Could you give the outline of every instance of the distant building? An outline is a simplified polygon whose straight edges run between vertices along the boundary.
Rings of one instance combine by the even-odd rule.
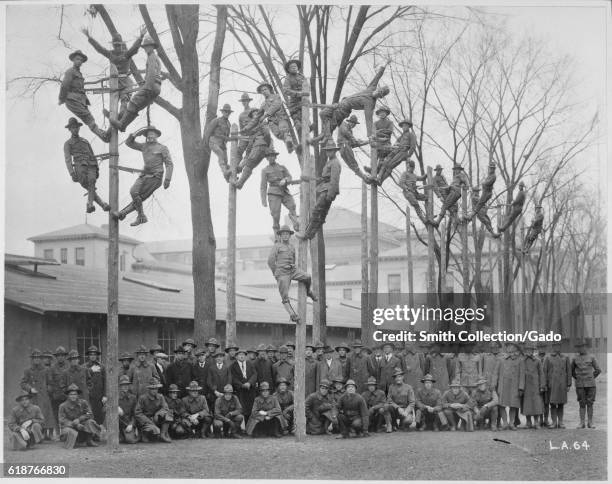
[[[35,257],[56,261],[62,264],[78,265],[93,268],[107,268],[108,260],[108,226],[104,225],[100,227],[88,224],[78,225],[34,236],[27,239],[34,243]],[[119,241],[119,271],[127,271],[135,260],[134,251],[137,246],[141,245],[141,241],[120,234]]]

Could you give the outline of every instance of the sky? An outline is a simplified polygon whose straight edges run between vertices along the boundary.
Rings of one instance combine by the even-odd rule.
[[[94,214],[85,214],[84,189],[70,180],[63,159],[63,144],[70,136],[64,126],[71,115],[65,107],[57,104],[58,84],[44,84],[33,98],[20,96],[24,84],[9,84],[6,99],[6,157],[3,164],[5,181],[5,253],[33,254],[33,245],[26,239],[35,235],[86,222],[96,225],[107,223],[107,215],[98,209]],[[6,77],[59,75],[71,65],[66,56],[78,47],[91,57],[81,70],[88,79],[99,77],[107,66],[105,59],[95,53],[78,29],[87,26],[98,40],[105,42],[109,40],[101,21],[84,15],[85,5],[65,6],[61,29],[66,45],[57,38],[60,27],[60,7],[53,5],[26,5],[22,4],[7,6]],[[535,35],[547,42],[555,53],[566,54],[574,58],[580,85],[575,95],[592,107],[600,109],[604,123],[600,132],[606,133],[606,57],[605,10],[593,7],[559,6],[537,7],[487,7],[486,12],[507,22],[508,29],[516,36]],[[161,142],[169,147],[176,167],[169,190],[160,189],[144,206],[150,223],[134,228],[122,222],[121,233],[143,241],[191,238],[191,228],[188,186],[182,155],[178,125],[167,113],[157,106],[152,106],[152,122],[162,130]],[[272,225],[268,209],[261,206],[259,199],[259,172],[265,160],[238,194],[237,231],[239,235],[267,233]],[[213,155],[209,172],[211,201],[215,236],[225,236],[227,231],[227,187]],[[341,180],[341,193],[334,204],[358,211],[360,206],[360,182],[348,169],[344,169]],[[133,41],[140,26],[140,19],[135,6],[113,7],[119,28],[128,42]],[[245,84],[244,78],[228,80],[228,87],[219,99],[219,105],[229,102],[235,110],[232,120],[236,122],[240,105],[238,100],[241,90],[254,91],[255,83]],[[606,180],[606,144],[601,144],[598,150],[592,150],[588,163],[602,182]],[[123,146],[120,150],[120,164],[133,167],[141,167],[141,154]],[[129,202],[129,189],[136,176],[120,171],[120,206]],[[398,211],[382,209],[380,220],[402,227],[402,216]],[[105,200],[108,193],[108,168],[105,161],[101,166],[98,190]],[[281,150],[279,162],[287,166],[294,177],[298,177],[297,159]],[[83,126],[80,134],[90,140],[96,153],[104,152],[105,146]],[[102,123],[100,96],[92,96],[92,112],[98,123]],[[279,19],[292,14],[293,6],[279,7]],[[145,124],[144,112],[127,130],[134,130]],[[285,37],[289,51],[296,49],[297,38]],[[137,63],[143,65],[145,54],[141,51],[136,57]],[[356,133],[357,137],[365,137],[364,123]],[[162,95],[167,95],[171,90],[167,80]],[[254,94],[254,106],[262,101]]]

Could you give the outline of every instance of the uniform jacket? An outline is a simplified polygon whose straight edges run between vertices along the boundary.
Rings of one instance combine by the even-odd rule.
[[[69,366],[67,360],[62,363],[58,361],[51,366],[48,376],[48,392],[52,400],[59,401],[63,401],[66,397],[64,393],[68,385],[68,378],[67,373]]]
[[[135,425],[135,411],[137,403],[136,396],[130,391],[126,392],[120,392],[119,397],[119,406],[123,412],[123,416],[119,417],[120,422],[124,425]]]
[[[498,396],[495,390],[488,388],[482,392],[479,388],[475,388],[471,394],[471,398],[477,408],[481,408],[488,404],[489,408],[495,406],[499,403]]]
[[[138,398],[135,410],[135,417],[138,423],[142,425],[148,423],[152,423],[152,419],[159,410],[164,410],[167,412],[169,409],[164,396],[158,393],[152,396],[148,392],[138,397]]]
[[[300,105],[302,96],[294,93],[296,91],[301,92],[303,89],[303,84],[305,77],[299,72],[295,74],[288,73],[284,79],[283,86],[283,92],[288,100],[289,105]]]
[[[326,197],[329,199],[334,199],[339,193],[339,185],[341,169],[341,165],[337,157],[335,155],[328,159],[322,170],[320,179],[318,181],[316,188],[317,195],[319,195],[323,192],[326,192]]]
[[[161,85],[162,81],[161,72],[161,64],[159,58],[154,51],[147,55],[146,68],[143,89],[153,90],[158,89]]]
[[[268,258],[268,265],[276,278],[282,275],[290,274],[295,268],[296,254],[295,247],[290,243],[278,242],[274,244]]]
[[[388,117],[383,119],[379,119],[374,122],[374,126],[376,135],[377,142],[380,144],[390,145],[390,140],[394,130],[394,124]]]
[[[139,36],[130,48],[118,53],[113,50],[106,49],[93,38],[89,37],[88,41],[93,46],[96,51],[105,57],[110,60],[110,62],[116,66],[119,74],[131,74],[131,59],[138,51],[141,45],[143,38]]]
[[[305,405],[305,413],[307,419],[312,419],[313,417],[320,418],[320,414],[329,411],[333,409],[334,403],[330,398],[329,394],[324,396],[318,391],[311,394],[306,398]]]
[[[368,409],[373,409],[375,410],[383,407],[386,401],[386,397],[384,391],[378,389],[373,392],[367,390],[361,394],[365,401]]]
[[[568,357],[560,354],[552,354],[546,356],[544,362],[544,373],[546,385],[549,395],[549,400],[551,404],[563,404],[567,403],[567,389],[571,386],[572,382],[571,364]]]
[[[483,354],[481,360],[481,366],[482,374],[487,380],[489,388],[496,389],[497,387],[497,382],[499,375],[499,369],[501,362],[501,357],[498,353],[497,355],[490,353],[486,354]]]
[[[21,383],[21,388],[30,393],[34,388],[37,393],[32,396],[32,404],[39,406],[45,420],[44,425],[47,429],[54,427],[56,418],[53,414],[50,398],[48,392],[48,386],[49,370],[43,365],[38,366],[33,366],[25,370]]]
[[[186,391],[185,388],[190,384],[192,377],[192,365],[185,359],[178,361],[176,361],[169,365],[166,371],[166,378],[168,385],[175,384],[177,385],[180,391],[180,395],[185,395]]]
[[[350,364],[350,369],[347,378],[355,380],[356,386],[356,391],[360,393],[366,391],[367,387],[368,370],[367,366],[368,362],[368,357],[363,353],[357,354],[352,352],[349,354]]]
[[[433,384],[433,386],[443,392],[449,388],[449,384],[451,380],[451,373],[452,375],[450,360],[446,357],[438,353],[435,354],[431,353],[425,357],[425,361],[424,374],[431,374],[436,381]]]
[[[481,356],[474,353],[460,353],[457,359],[456,370],[456,374],[460,379],[461,384],[465,387],[474,387],[481,374]]]
[[[72,66],[65,73],[61,83],[59,95],[59,101],[63,104],[68,99],[72,99],[80,101],[89,106],[90,103],[85,93],[84,84],[84,78],[79,68]]]
[[[394,383],[389,386],[387,397],[387,404],[388,404],[394,407],[409,408],[414,408],[415,404],[415,395],[412,387],[405,383],[398,385]]]
[[[222,116],[219,116],[210,122],[209,126],[207,128],[207,134],[206,139],[222,145],[226,145],[225,144],[230,135],[231,125],[229,120]]]
[[[330,360],[326,360],[325,357],[322,361],[318,362],[317,369],[317,388],[318,390],[321,381],[325,379],[329,380],[331,382],[336,378],[342,377],[342,365],[337,359],[333,358]]]
[[[509,407],[514,407],[519,408],[520,404],[519,389],[520,377],[521,357],[512,358],[511,356],[507,356],[501,360],[499,372],[497,391],[499,398],[499,402],[500,406]]]
[[[214,391],[223,392],[224,386],[231,383],[231,377],[230,368],[225,361],[222,365],[221,369],[219,369],[216,362],[213,362],[209,369],[208,374],[208,388],[210,392],[211,397],[217,398],[214,394]]]
[[[289,194],[289,191],[287,185],[281,186],[278,184],[283,180],[290,182],[292,179],[291,174],[285,166],[277,163],[273,163],[266,166],[262,169],[261,174],[260,194],[262,201],[266,199],[266,195],[270,195],[281,196]]]
[[[358,146],[359,144],[358,140],[354,137],[352,129],[345,120],[338,128],[337,141],[337,145],[340,147],[345,145],[351,148]]]
[[[267,116],[273,121],[277,123],[281,119],[287,118],[284,111],[283,106],[282,100],[279,94],[272,93],[266,98],[260,108],[264,111],[264,117]]]
[[[359,417],[362,421],[363,428],[367,429],[369,425],[369,417],[368,408],[366,402],[362,396],[356,393],[351,394],[345,393],[339,400],[337,403],[337,409],[339,414],[342,414],[349,418],[354,418]]]
[[[8,428],[13,432],[18,430],[24,422],[31,420],[33,424],[37,423],[42,425],[44,421],[44,417],[40,409],[37,405],[31,404],[26,408],[22,407],[21,405],[17,405],[12,409],[8,424]]]
[[[265,359],[257,358],[254,364],[257,375],[257,383],[260,384],[265,381],[269,383],[272,387],[274,386],[273,371],[273,363],[269,359]]]
[[[234,394],[231,399],[227,400],[223,397],[219,397],[215,400],[214,417],[216,419],[223,421],[242,414],[243,410],[239,400]]]
[[[384,72],[384,67],[380,67],[376,74],[365,90],[360,91],[355,94],[342,98],[339,104],[340,108],[349,112],[352,110],[363,110],[366,117],[371,116],[374,109],[376,100],[374,99],[373,94]]]
[[[435,412],[439,412],[442,408],[442,393],[437,389],[433,387],[429,390],[423,387],[417,390],[415,396],[416,408],[423,409],[427,406],[433,407]]]
[[[132,384],[132,390],[135,394],[137,398],[147,392],[147,388],[150,378],[157,376],[156,370],[152,364],[147,361],[140,363],[139,361],[135,361],[130,368],[129,373],[130,380]]]
[[[457,395],[454,395],[449,388],[442,396],[442,409],[452,409],[451,405],[457,403],[463,405],[463,411],[473,407],[474,403],[473,401],[465,390],[461,389]]]
[[[67,400],[60,405],[58,413],[60,428],[72,428],[74,420],[78,419],[79,423],[81,423],[94,418],[89,404],[86,400],[79,398],[74,402]]]
[[[171,180],[173,171],[173,163],[168,148],[157,141],[144,143],[136,142],[133,136],[129,135],[125,142],[126,146],[140,152],[141,150],[144,164],[142,176],[153,176],[161,179],[164,173],[164,166],[166,171],[165,176],[165,180]]]
[[[274,395],[269,395],[268,397],[264,397],[260,395],[261,396],[256,397],[253,405],[251,414],[250,418],[256,421],[263,421],[264,417],[257,412],[262,411],[266,411],[269,417],[275,417],[282,416],[282,413],[280,405],[277,399]]]
[[[185,412],[189,415],[197,414],[200,419],[207,417],[211,417],[208,405],[206,399],[203,395],[199,395],[195,397],[190,396],[192,395],[188,395],[184,397],[183,396],[182,400],[185,406]]]
[[[351,362],[348,356],[344,359],[338,358],[338,362],[340,363],[342,370],[342,377],[345,382],[349,377],[350,372],[351,368]]]
[[[401,358],[402,369],[405,371],[404,382],[412,386],[415,390],[422,385],[420,381],[424,374],[425,359],[423,354],[414,352],[407,351]]]
[[[601,372],[601,370],[594,356],[589,354],[582,355],[578,354],[572,359],[571,368],[572,377],[576,380],[576,388],[591,387],[596,386],[595,379]]]
[[[274,395],[277,399],[281,408],[283,411],[288,410],[293,410],[294,404],[294,395],[292,391],[288,390],[284,393],[276,392]]]
[[[64,156],[66,165],[70,174],[74,170],[73,165],[85,165],[98,166],[97,160],[94,155],[93,150],[90,144],[86,139],[79,136],[72,135],[64,144]]]
[[[294,373],[295,369],[293,365],[287,361],[280,360],[273,364],[273,376],[275,386],[281,376],[282,377],[288,380],[288,387],[292,388],[294,381]]]
[[[179,420],[188,416],[188,414],[186,410],[186,406],[184,402],[181,398],[171,398],[168,396],[164,396],[169,409],[172,411],[173,417],[175,420]]]
[[[90,400],[89,392],[90,384],[90,380],[88,372],[84,367],[78,366],[69,366],[66,375],[67,381],[67,385],[76,384],[82,392],[81,397],[89,402]]]

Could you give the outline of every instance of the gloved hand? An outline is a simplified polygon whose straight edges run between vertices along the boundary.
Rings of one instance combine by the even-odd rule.
[[[25,441],[28,441],[30,439],[30,435],[29,434],[25,429],[21,428],[19,431],[22,437]]]

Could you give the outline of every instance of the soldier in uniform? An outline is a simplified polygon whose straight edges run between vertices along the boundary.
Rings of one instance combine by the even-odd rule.
[[[433,344],[425,358],[424,373],[431,375],[433,378],[433,387],[439,390],[442,394],[448,389],[451,378],[452,371],[449,358],[448,358],[440,353],[440,344]]]
[[[284,66],[286,74],[283,84],[283,92],[287,101],[287,107],[297,133],[298,139],[301,137],[302,119],[302,96],[308,96],[309,93],[303,91],[305,78],[301,71],[302,67],[302,63],[296,59],[291,59],[286,62]]]
[[[107,400],[105,388],[106,378],[106,368],[99,362],[101,353],[94,344],[87,349],[87,360],[84,365],[88,374],[88,382],[89,400],[95,420],[99,424],[103,424],[105,417],[105,413],[104,406]]]
[[[180,391],[180,398],[184,397],[187,393],[186,388],[192,380],[192,366],[186,358],[186,353],[182,346],[178,346],[174,351],[175,355],[175,361],[169,365],[166,371],[166,376],[168,384],[176,384]]]
[[[15,398],[18,405],[13,408],[8,423],[8,427],[11,433],[9,439],[13,450],[25,450],[31,448],[43,441],[43,431],[42,426],[45,420],[40,408],[31,402],[31,394],[27,391],[23,391]]]
[[[515,421],[520,405],[520,396],[519,392],[521,359],[519,357],[518,347],[513,343],[507,343],[507,356],[501,360],[498,380],[497,391],[499,398],[499,403],[503,426],[504,429],[516,430]],[[509,420],[506,408],[509,407]]]
[[[401,360],[393,354],[394,347],[393,347],[392,343],[386,342],[383,345],[383,354],[379,363],[380,367],[379,388],[380,388],[387,393],[389,388],[396,380],[395,370],[402,367]]]
[[[118,78],[118,89],[120,89],[120,109],[119,113],[120,117],[126,110],[131,97],[131,92],[125,92],[131,90],[134,84],[130,78],[131,74],[131,64],[132,58],[139,50],[147,29],[142,28],[139,36],[131,47],[128,49],[120,34],[115,32],[112,36],[112,50],[106,49],[91,36],[88,29],[85,28],[81,30],[95,50],[100,54],[108,59],[117,68]]]
[[[188,394],[181,399],[185,405],[186,417],[189,426],[189,430],[192,434],[202,438],[210,436],[210,429],[212,422],[212,417],[206,399],[200,392],[202,389],[196,381],[192,381],[185,389]]]
[[[414,343],[406,343],[405,353],[400,358],[401,364],[401,368],[405,371],[404,382],[410,385],[415,391],[420,386],[418,382],[422,382],[422,378],[424,374],[425,358],[423,354],[417,352]]]
[[[44,366],[48,369],[50,369],[54,362],[53,361],[54,357],[53,353],[49,350],[44,350],[42,354]]]
[[[143,171],[130,189],[130,194],[133,201],[119,212],[113,211],[112,215],[123,221],[130,212],[137,211],[138,215],[136,220],[129,225],[133,227],[147,222],[142,203],[148,198],[161,186],[165,168],[165,176],[163,183],[164,190],[169,188],[173,170],[173,165],[168,148],[157,141],[162,132],[153,126],[148,126],[129,135],[125,142],[126,146],[142,153],[144,164]],[[145,135],[146,139],[145,143],[136,142],[135,139],[140,135]]]
[[[110,116],[107,110],[104,115],[108,116],[110,124],[123,133],[127,126],[138,116],[138,112],[144,109],[155,101],[161,91],[162,80],[161,65],[160,61],[155,51],[157,45],[150,36],[146,36],[140,44],[147,54],[146,68],[144,79],[144,83],[132,97],[128,103],[127,108],[123,111],[118,119]]]
[[[558,428],[562,429],[566,428],[563,422],[564,410],[564,406],[567,402],[567,395],[572,384],[572,377],[571,364],[568,357],[560,353],[561,346],[559,342],[552,342],[552,353],[544,358],[544,372],[550,408],[551,421],[547,427],[551,429]]]
[[[481,356],[478,354],[473,352],[474,348],[474,343],[466,343],[464,347],[464,352],[459,353],[456,364],[456,369],[455,376],[459,378],[462,385],[469,394],[474,389],[479,378],[482,374],[481,361]]]
[[[275,437],[282,437],[282,433],[287,427],[278,399],[274,396],[270,394],[270,387],[266,381],[260,387],[260,395],[255,399],[250,417],[246,426],[246,434],[252,437],[256,430],[265,435],[271,435]]]
[[[386,408],[386,397],[384,391],[377,389],[376,378],[372,376],[367,379],[367,390],[361,394],[366,403],[368,410],[369,431],[377,432],[381,427],[384,422],[388,433],[392,433],[391,422],[391,417],[389,412]]]
[[[139,442],[139,437],[136,425],[135,416],[135,410],[137,402],[136,397],[130,390],[131,386],[129,376],[123,374],[119,379],[119,408],[118,412],[119,420],[119,434],[120,442],[131,444]]]
[[[128,374],[132,385],[132,389],[137,399],[143,394],[147,393],[147,387],[152,378],[156,376],[156,371],[154,367],[147,359],[148,349],[142,345],[136,350],[136,360],[133,365],[132,365]]]
[[[124,375],[129,376],[131,366],[134,359],[129,352],[123,352],[119,357],[120,366],[118,370],[118,380]]]
[[[525,184],[522,180],[519,184],[519,191],[518,193],[511,203],[510,212],[502,225],[498,230],[498,236],[512,225],[517,218],[521,215],[526,198],[525,189]]]
[[[418,176],[414,174],[415,164],[413,160],[407,160],[407,170],[400,176],[399,184],[405,198],[410,204],[423,224],[427,224],[428,220],[419,203],[421,201],[427,202],[427,196],[418,192],[417,185],[416,186],[417,181],[426,181],[428,175]]]
[[[441,165],[437,164],[434,170],[435,174],[433,177],[433,190],[436,195],[443,204],[450,190],[450,188],[446,179],[442,173],[443,169]],[[447,210],[449,211],[452,220],[456,220],[458,209],[457,204],[449,206]]]
[[[54,419],[57,419],[60,404],[67,399],[65,392],[68,385],[68,372],[69,366],[66,360],[68,353],[63,346],[59,346],[53,354],[56,360],[49,370],[48,377],[48,393],[50,397],[52,410]],[[55,421],[56,429],[59,436],[59,422]]]
[[[544,217],[541,204],[535,207],[536,212],[534,218],[529,226],[527,234],[523,243],[522,251],[526,254],[537,239],[543,229],[543,225]]]
[[[468,189],[470,186],[470,182],[468,177],[465,173],[462,166],[458,164],[454,164],[453,169],[453,179],[447,193],[446,197],[445,197],[441,211],[434,223],[435,226],[438,226],[445,214],[452,206],[456,206],[457,202],[461,197],[462,193],[462,188]]]
[[[337,416],[334,411],[334,404],[329,395],[330,381],[326,379],[322,379],[319,383],[319,390],[309,395],[306,399],[305,403],[306,425],[306,434],[319,435],[327,433],[330,425],[338,426]]]
[[[495,235],[495,232],[492,226],[491,220],[487,212],[487,208],[484,204],[481,209],[480,207],[475,213],[478,219],[485,227],[491,234]],[[479,195],[480,187],[472,187],[471,202],[472,200],[472,207],[479,206]]]
[[[207,125],[204,136],[204,142],[217,157],[220,168],[225,179],[229,182],[230,172],[226,142],[232,139],[230,136],[231,125],[229,121],[229,116],[233,111],[229,104],[225,104],[220,111],[222,114]]]
[[[445,415],[442,409],[442,392],[433,386],[435,380],[429,373],[420,380],[424,385],[415,392],[416,408],[416,426],[421,431],[426,430],[428,426],[433,428],[434,431],[438,431],[442,428],[446,427],[448,423]]]
[[[80,70],[81,65],[88,60],[86,55],[79,50],[69,54],[69,60],[74,64],[65,73],[62,79],[59,95],[59,105],[65,104],[69,111],[84,122],[96,136],[106,143],[110,140],[110,131],[105,131],[98,127],[92,114],[89,109],[90,102],[85,92],[84,83],[84,78]]]
[[[64,153],[65,163],[69,173],[73,181],[78,183],[88,191],[88,196],[86,208],[86,212],[90,213],[95,211],[94,201],[105,211],[110,211],[110,205],[102,200],[96,191],[96,182],[99,176],[99,170],[98,163],[90,143],[85,139],[79,136],[79,130],[82,123],[78,122],[76,118],[71,117],[65,127],[71,132],[72,136],[64,143]]]
[[[356,381],[348,379],[345,385],[345,392],[339,399],[337,403],[338,419],[341,434],[338,438],[348,438],[350,433],[354,432],[356,436],[369,437],[369,414],[367,405],[365,400],[360,394],[356,393]]]
[[[464,430],[469,431],[474,431],[472,409],[474,404],[469,395],[462,387],[461,381],[457,378],[450,384],[450,389],[445,392],[442,397],[442,408],[450,426],[451,431],[457,430],[457,424],[463,420],[465,424]]]
[[[416,148],[416,137],[412,129],[413,124],[411,120],[405,119],[398,123],[403,133],[398,137],[395,143],[387,155],[377,168],[377,173],[372,173],[372,176],[378,185],[381,185],[391,174],[396,167],[404,160],[409,161]]]
[[[357,339],[351,344],[352,351],[349,356],[349,372],[346,379],[351,379],[355,381],[357,386],[357,392],[361,394],[367,389],[366,382],[367,384],[368,374],[367,363],[368,359],[363,350],[362,352],[363,346],[361,340]]]
[[[255,368],[257,375],[257,385],[259,386],[262,382],[266,381],[272,385],[273,383],[273,364],[268,357],[265,344],[260,344],[257,348],[257,357],[254,363]]]
[[[394,129],[394,123],[387,117],[391,114],[391,110],[385,106],[380,106],[375,113],[379,119],[374,122],[375,140],[378,160],[381,161],[389,154],[392,148],[391,139]]]
[[[295,248],[290,242],[290,237],[294,233],[288,226],[284,225],[278,230],[277,234],[280,239],[273,247],[268,258],[268,265],[278,283],[278,287],[282,300],[283,305],[289,314],[292,321],[297,321],[297,314],[291,305],[289,297],[289,292],[291,281],[294,280],[303,283],[305,286],[307,294],[314,302],[317,298],[311,289],[311,276],[297,269],[296,264],[296,255]]]
[[[193,338],[188,338],[180,344],[185,351],[187,361],[192,365],[196,364],[198,360],[194,353],[197,346]]]
[[[284,377],[278,378],[277,386],[277,390],[274,395],[277,399],[280,405],[284,419],[287,423],[288,431],[285,432],[287,433],[294,430],[294,394],[288,387],[288,381]]]
[[[596,384],[595,379],[602,372],[594,356],[587,353],[585,340],[580,340],[574,345],[578,350],[578,354],[572,359],[571,366],[571,374],[575,381],[577,398],[579,404],[580,420],[579,428],[585,428],[585,412],[588,417],[587,428],[595,428],[593,421],[593,406],[596,395]]]
[[[397,367],[393,374],[393,383],[389,385],[388,389],[386,405],[386,411],[390,412],[391,418],[392,428],[395,429],[409,430],[414,418],[415,397],[413,388],[403,381],[404,371]]]
[[[238,121],[239,128],[241,132],[248,126],[251,121],[250,113],[256,108],[250,107],[250,102],[252,99],[247,92],[243,92],[239,100],[243,106],[243,111],[239,114]],[[244,154],[247,149],[249,143],[247,139],[241,139],[238,141],[237,152],[237,156],[238,162],[241,162]]]
[[[181,439],[189,437],[191,425],[188,419],[185,402],[179,398],[180,391],[177,385],[171,384],[168,388],[168,393],[165,399],[169,409],[169,415],[171,415],[173,419],[169,426],[168,432],[172,439]]]
[[[61,430],[60,435],[61,440],[65,440],[64,449],[70,449],[74,448],[77,442],[85,441],[88,447],[96,447],[99,445],[94,442],[94,438],[99,438],[101,428],[94,420],[89,403],[84,399],[80,397],[82,393],[79,387],[73,383],[69,385],[66,390],[67,398],[59,407],[58,418]]]
[[[314,356],[314,345],[305,345],[305,383],[304,387],[305,391],[305,398],[312,393],[316,392],[317,384],[317,378],[318,362]]]
[[[351,350],[349,346],[343,342],[334,348],[338,355],[338,360],[340,364],[342,369],[342,373],[341,374],[344,383],[348,379],[351,371],[350,364],[350,360],[347,355]]]
[[[248,115],[254,120],[252,125],[247,126],[249,139],[244,160],[240,164],[239,168],[242,173],[239,179],[232,183],[237,189],[241,189],[250,177],[253,171],[261,162],[265,158],[269,156],[275,156],[271,153],[279,154],[274,150],[270,130],[261,120],[264,112],[260,109],[253,109]]]
[[[166,443],[170,443],[171,439],[168,434],[169,425],[174,420],[165,399],[158,391],[162,387],[157,378],[153,377],[148,380],[147,391],[138,397],[135,413],[136,421],[142,437],[142,442],[148,443],[152,437]]]
[[[284,142],[289,153],[292,153],[294,149],[289,120],[283,106],[282,100],[280,95],[273,92],[273,87],[268,83],[262,83],[257,88],[257,93],[264,97],[264,101],[260,108],[263,112],[263,123],[268,125],[270,130],[276,138]]]
[[[26,368],[20,385],[22,390],[29,393],[32,405],[38,406],[42,412],[43,420],[41,423],[42,430],[45,440],[51,440],[55,423],[56,417],[52,409],[50,397],[48,392],[49,382],[49,370],[42,364],[42,354],[39,349],[34,349],[31,354],[31,368]]]
[[[341,167],[336,155],[338,148],[331,140],[323,149],[327,155],[328,159],[322,170],[321,177],[318,181],[316,188],[317,199],[311,214],[309,222],[303,234],[301,233],[296,234],[296,237],[308,240],[312,239],[323,225],[333,202],[339,193],[339,186]]]
[[[487,217],[485,208],[487,203],[491,198],[493,193],[493,187],[496,180],[496,173],[495,175],[496,165],[494,162],[490,162],[488,166],[488,173],[486,179],[481,183],[482,193],[478,196],[478,189],[475,194],[473,189],[472,197],[472,212],[465,219],[470,220],[476,215],[482,212]],[[491,229],[490,232],[494,232]]]
[[[519,384],[519,393],[522,398],[522,412],[526,417],[526,428],[532,428],[539,429],[539,416],[543,414],[543,404],[541,395],[545,390],[546,385],[544,376],[543,365],[535,353],[538,346],[534,343],[528,343],[525,347],[525,355],[522,361]],[[534,422],[532,425],[532,415]]]
[[[272,370],[273,374],[274,384],[277,385],[281,378],[285,379],[289,388],[293,390],[295,366],[288,361],[288,350],[286,346],[281,346],[279,349],[280,360],[273,364]]]
[[[217,398],[215,402],[214,409],[213,431],[215,436],[219,438],[225,437],[238,438],[242,438],[240,434],[241,425],[243,421],[243,410],[239,400],[234,394],[232,384],[226,384],[223,389],[223,395]]]
[[[499,402],[497,393],[488,382],[486,378],[480,378],[477,382],[477,387],[471,392],[471,398],[474,403],[473,411],[474,413],[474,421],[477,429],[483,429],[487,419],[489,420],[491,431],[498,431],[497,419],[498,413],[498,404]]]
[[[217,340],[216,338],[209,338],[205,345],[207,349],[206,362],[211,364],[215,362],[215,355],[220,347],[220,345]]]
[[[340,125],[338,129],[337,142],[340,155],[346,164],[355,174],[366,182],[371,184],[371,179],[363,172],[361,170],[357,162],[353,149],[362,146],[369,144],[369,140],[357,140],[354,136],[352,131],[359,122],[354,114],[352,115]]]
[[[89,391],[90,384],[89,377],[87,370],[79,364],[79,353],[75,350],[71,350],[68,355],[68,359],[69,365],[67,373],[67,385],[76,384],[81,390],[81,397],[90,404]]]
[[[239,399],[245,415],[249,416],[251,411],[256,394],[257,372],[255,367],[251,361],[246,361],[246,350],[239,349],[236,354],[236,361],[231,365],[230,370],[232,378],[232,385]]]
[[[225,353],[218,348],[215,357],[215,361],[211,365],[208,372],[207,387],[209,391],[207,399],[207,403],[209,403],[209,408],[214,408],[214,405],[217,398],[223,396],[223,389],[226,385],[231,383],[231,376],[230,365],[225,360]]]
[[[324,346],[324,358],[318,363],[317,370],[317,386],[319,386],[323,380],[327,380],[331,382],[338,378],[342,378],[342,367],[339,361],[334,356],[334,349],[328,346]]]

